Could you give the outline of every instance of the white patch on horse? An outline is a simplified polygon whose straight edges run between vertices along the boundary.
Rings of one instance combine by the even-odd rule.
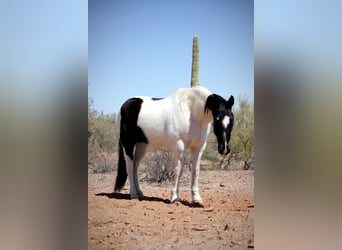
[[[225,129],[226,129],[230,122],[229,117],[227,116],[225,116],[222,121],[222,123]]]

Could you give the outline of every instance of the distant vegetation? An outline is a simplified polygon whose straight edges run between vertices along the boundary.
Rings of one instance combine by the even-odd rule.
[[[240,169],[249,169],[254,167],[254,104],[245,97],[240,97],[234,107],[235,121],[230,143],[231,152],[227,157],[223,158],[218,154],[216,139],[213,133],[209,135],[207,147],[203,155],[202,160],[205,164],[205,169],[223,169],[227,170]],[[88,171],[93,173],[106,172],[116,170],[117,162],[117,154],[119,134],[119,127],[117,114],[104,114],[94,109],[92,100],[88,98]],[[172,179],[173,174],[172,157],[171,151],[156,149],[147,154],[140,167],[145,170],[149,181],[161,182],[165,180]],[[191,164],[189,155],[186,155],[185,162],[188,168]]]
[[[88,170],[95,173],[100,172],[104,172],[113,171],[116,167],[116,160],[114,156],[114,152],[116,152],[118,147],[119,131],[118,123],[116,114],[110,114],[110,115],[99,112],[93,108],[93,100],[88,98]]]

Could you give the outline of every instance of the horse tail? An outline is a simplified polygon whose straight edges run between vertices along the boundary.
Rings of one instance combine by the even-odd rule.
[[[119,139],[119,156],[118,163],[117,176],[115,186],[115,191],[120,191],[123,187],[124,186],[127,179],[127,175],[126,164],[124,154],[123,147],[121,144]]]

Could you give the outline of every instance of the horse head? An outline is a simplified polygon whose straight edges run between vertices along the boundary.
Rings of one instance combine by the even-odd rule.
[[[234,97],[232,96],[227,100],[220,96],[215,94],[211,94],[207,99],[205,106],[205,111],[208,112],[209,110],[212,112],[213,120],[213,127],[214,133],[217,139],[218,145],[218,152],[222,155],[226,155],[230,152],[230,148],[229,143],[234,122],[234,116],[232,111],[232,107],[234,103]]]

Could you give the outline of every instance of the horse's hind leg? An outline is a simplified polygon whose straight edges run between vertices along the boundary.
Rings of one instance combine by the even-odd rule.
[[[129,156],[125,153],[126,168],[128,177],[129,179],[130,189],[130,193],[131,199],[135,199],[138,198],[135,185],[134,179],[133,175],[134,177],[133,171],[134,173],[133,161],[130,156]]]
[[[138,171],[139,165],[141,161],[146,154],[148,145],[144,143],[137,143],[136,146],[134,155],[133,168],[133,178],[135,186],[137,196],[140,198],[143,198],[143,194],[140,188],[139,184]]]

